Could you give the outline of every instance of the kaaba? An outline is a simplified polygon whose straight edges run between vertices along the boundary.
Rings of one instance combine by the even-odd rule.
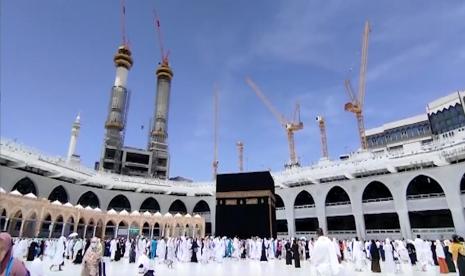
[[[216,217],[215,236],[221,236],[247,238],[255,236],[265,238],[276,237],[275,187],[274,182],[270,172],[264,171],[262,172],[254,172],[227,174],[218,174],[216,180]]]

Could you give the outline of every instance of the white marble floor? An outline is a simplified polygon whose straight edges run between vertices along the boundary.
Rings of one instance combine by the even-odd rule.
[[[261,275],[272,276],[277,275],[281,276],[300,275],[316,275],[309,262],[301,261],[301,268],[295,268],[292,266],[286,266],[284,260],[272,260],[268,262],[263,262],[248,260],[232,260],[228,259],[221,263],[211,262],[207,264],[193,263],[175,263],[174,268],[170,269],[164,264],[154,264],[155,275],[163,275],[216,276],[226,275],[231,276],[256,276]],[[112,262],[108,264],[106,272],[107,276],[120,275],[129,276],[138,275],[136,265],[128,263],[127,258],[117,262]],[[81,265],[75,265],[66,261],[62,271],[48,271],[49,263],[46,259],[44,263],[44,269],[45,275],[65,276],[80,275]],[[429,267],[427,272],[421,272],[404,265],[402,275],[422,275],[427,276],[440,275],[438,267]],[[371,273],[368,268],[363,272],[355,273],[350,263],[343,263],[344,269],[342,275],[352,276],[379,275],[391,275],[384,273]],[[451,273],[442,275],[456,275]]]

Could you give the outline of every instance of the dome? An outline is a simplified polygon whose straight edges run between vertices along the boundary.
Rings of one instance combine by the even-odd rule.
[[[19,191],[15,190],[9,193],[11,194],[9,195],[22,196],[22,195]]]
[[[160,217],[163,215],[161,213],[157,211],[154,215],[156,217]],[[166,215],[165,214],[165,216],[166,216]]]
[[[134,216],[140,216],[140,212],[136,210],[134,211],[129,215]]]
[[[6,193],[6,191],[2,188],[0,186],[0,193]]]
[[[190,218],[191,218],[191,215],[189,214],[187,214],[183,217]]]
[[[169,212],[165,214],[164,217],[172,217],[172,216]]]
[[[202,217],[198,214],[197,214],[193,217],[196,218],[200,218]]]
[[[36,196],[32,193],[29,193],[23,196],[30,198],[35,199],[38,197]]]
[[[101,209],[97,207],[92,210],[94,211],[101,212]]]
[[[73,205],[69,202],[68,202],[64,204],[64,206],[69,207],[73,207]]]
[[[51,204],[56,205],[62,205],[62,203],[60,201],[56,200],[51,203]]]
[[[74,207],[78,209],[83,209],[83,206],[79,204]]]
[[[89,206],[87,206],[83,209],[92,211],[93,209]]]
[[[177,213],[177,215],[176,213],[174,217],[177,217],[175,218],[180,217],[181,217],[183,216],[179,213]]]
[[[106,212],[111,215],[117,214],[117,213],[114,209],[110,209],[110,210]]]
[[[143,214],[143,215],[148,217],[152,215],[151,214],[149,211],[145,211]]]
[[[128,215],[129,214],[125,209],[121,211],[118,213],[121,215]]]

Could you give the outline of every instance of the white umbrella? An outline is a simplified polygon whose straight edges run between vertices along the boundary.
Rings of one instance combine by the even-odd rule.
[[[78,236],[78,233],[74,232],[67,237],[72,238]]]

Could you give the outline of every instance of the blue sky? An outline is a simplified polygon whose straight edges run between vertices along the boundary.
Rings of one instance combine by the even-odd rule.
[[[217,83],[220,89],[219,172],[237,171],[236,141],[241,140],[245,143],[244,157],[246,170],[281,170],[289,155],[285,133],[272,115],[244,82],[244,76],[251,76],[280,111],[289,117],[296,101],[300,101],[305,129],[295,134],[297,155],[305,166],[320,159],[320,137],[314,117],[318,114],[326,116],[329,148],[332,159],[359,146],[355,117],[342,109],[347,100],[342,81],[348,77],[357,85],[362,30],[365,19],[370,20],[372,27],[369,50],[365,118],[367,128],[424,112],[427,102],[465,87],[465,2],[460,0],[364,1],[245,0],[231,1],[167,1],[127,0],[127,31],[133,52],[134,66],[129,74],[128,85],[132,92],[125,142],[128,146],[145,147],[147,143],[147,124],[153,112],[155,95],[155,70],[160,57],[151,11],[156,7],[161,19],[166,48],[171,49],[170,60],[174,72],[169,117],[169,143],[171,154],[171,176],[179,175],[197,180],[211,180],[211,163],[213,156],[213,84]],[[119,1],[1,0],[0,41],[1,136],[13,139],[52,155],[66,155],[71,125],[77,113],[81,112],[82,126],[77,148],[84,164],[91,166],[100,157],[109,96],[115,73],[112,57],[121,41],[120,28]]]

